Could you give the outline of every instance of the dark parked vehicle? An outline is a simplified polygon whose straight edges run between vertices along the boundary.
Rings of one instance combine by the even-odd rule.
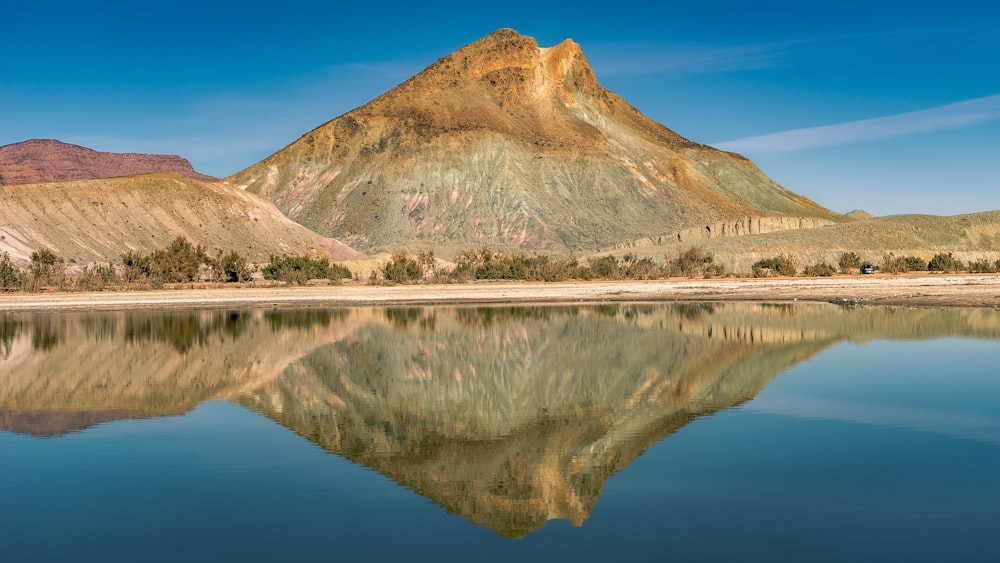
[[[875,273],[875,269],[872,264],[868,263],[864,263],[861,267],[860,269],[860,273],[863,274],[873,274]]]

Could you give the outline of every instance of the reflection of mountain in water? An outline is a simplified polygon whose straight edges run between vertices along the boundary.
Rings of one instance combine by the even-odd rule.
[[[980,333],[972,327],[980,314],[990,318],[985,335],[1000,338],[1000,319],[993,312],[884,310],[845,310],[832,307],[704,306],[685,305],[590,308],[433,309],[388,311],[386,324],[370,324],[342,341],[315,350],[288,368],[283,376],[240,401],[328,449],[381,472],[476,523],[509,535],[523,535],[552,518],[565,518],[578,525],[589,516],[606,479],[632,462],[647,448],[697,416],[733,406],[754,397],[774,376],[832,343],[846,338],[909,337],[937,328],[948,334]]]
[[[1000,339],[1000,313],[988,310],[845,309],[818,305],[782,306],[735,304],[729,305],[636,305],[593,307],[358,309],[339,311],[279,311],[80,314],[0,317],[0,428],[38,435],[53,435],[105,421],[181,413],[208,399],[234,399],[334,452],[375,469],[476,523],[509,535],[523,535],[556,517],[580,524],[589,515],[607,478],[628,465],[650,446],[698,416],[748,401],[783,370],[838,341],[880,338],[928,338],[952,335]]]

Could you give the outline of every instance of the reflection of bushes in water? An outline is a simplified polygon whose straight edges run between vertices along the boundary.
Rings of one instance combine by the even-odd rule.
[[[12,319],[5,316],[0,320],[0,352],[4,358],[9,356],[13,341],[21,333],[22,327],[22,322],[16,319]]]
[[[394,327],[404,329],[417,322],[421,328],[428,328],[433,329],[436,324],[436,314],[433,312],[428,312],[423,308],[385,308],[385,317]]]
[[[776,312],[781,316],[785,316],[789,317],[796,316],[800,310],[798,305],[789,303],[762,303],[761,308],[769,311]]]
[[[59,336],[57,331],[48,319],[43,320],[36,320],[32,327],[32,348],[37,351],[48,351],[55,347],[59,341]]]
[[[704,316],[712,314],[715,312],[715,305],[708,303],[681,303],[673,306],[673,311],[686,320],[696,320]]]
[[[149,341],[166,342],[180,352],[185,353],[195,346],[207,345],[214,334],[225,335],[234,340],[240,336],[251,318],[248,312],[212,312],[207,322],[202,320],[204,316],[191,313],[139,317],[130,315],[126,320],[125,339],[131,343],[139,343]]]
[[[617,315],[620,309],[620,304],[602,304],[600,305],[595,305],[588,308],[599,316],[608,317],[613,317]]]
[[[349,312],[342,310],[312,309],[296,309],[292,310],[274,310],[267,312],[264,316],[270,327],[275,332],[285,329],[306,329],[314,327],[325,327],[330,325],[333,319],[344,319]]]
[[[621,306],[621,313],[627,318],[637,318],[651,315],[660,309],[658,306],[650,304],[629,304]]]
[[[571,307],[562,308],[569,310],[570,313],[575,314],[579,311],[588,311],[598,316],[611,318],[621,316],[627,319],[635,319],[655,315],[663,312],[665,308],[664,304],[648,303],[609,303],[596,305],[588,305],[581,308]],[[666,310],[674,313],[679,317],[689,320],[694,320],[714,313],[717,307],[711,303],[694,303],[679,303],[667,306]]]
[[[118,318],[108,315],[97,315],[93,316],[86,316],[80,319],[80,323],[83,329],[83,332],[96,341],[112,341],[116,339],[120,323]]]
[[[512,306],[510,307],[462,307],[455,310],[455,318],[464,325],[474,328],[485,328],[499,322],[520,321],[528,320],[537,321],[547,321],[557,316],[576,316],[579,312],[579,307],[543,306]]]

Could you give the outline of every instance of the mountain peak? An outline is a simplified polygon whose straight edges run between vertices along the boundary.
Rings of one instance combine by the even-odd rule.
[[[706,225],[730,225],[724,232],[739,231],[749,218],[779,216],[837,219],[837,215],[779,187],[745,159],[694,143],[643,115],[622,98],[600,86],[580,46],[569,39],[547,49],[511,29],[500,29],[451,53],[369,103],[312,130],[290,146],[227,180],[245,189],[271,198],[289,217],[315,230],[367,251],[433,246],[445,257],[462,248],[484,246],[566,253],[595,252],[655,237],[675,240],[706,231]]]

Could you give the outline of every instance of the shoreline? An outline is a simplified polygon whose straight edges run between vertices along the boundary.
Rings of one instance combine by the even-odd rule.
[[[979,307],[1000,308],[1000,274],[929,275],[905,275],[837,276],[826,278],[767,278],[673,279],[652,281],[486,282],[465,284],[374,286],[349,283],[340,285],[293,287],[233,287],[115,292],[71,292],[24,294],[0,294],[0,312],[95,311],[148,309],[367,306],[473,304],[516,304],[630,302],[722,302],[731,301],[770,302],[827,302],[847,304],[946,307]]]

